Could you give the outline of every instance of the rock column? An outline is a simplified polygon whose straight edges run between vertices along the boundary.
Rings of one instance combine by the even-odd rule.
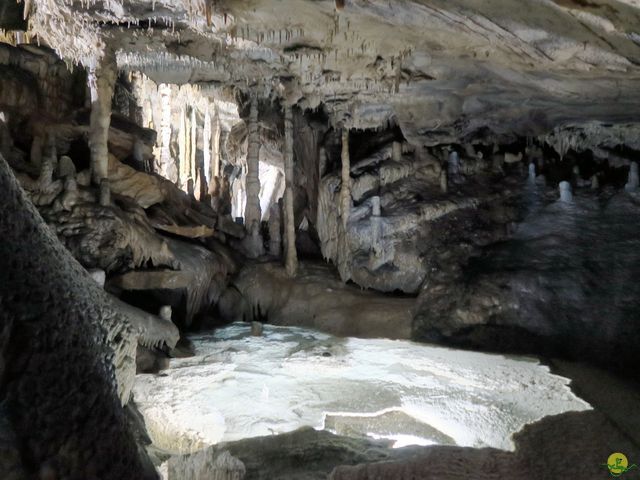
[[[180,186],[184,189],[186,186],[188,177],[187,152],[188,137],[187,128],[187,116],[184,107],[180,110],[179,125],[178,152],[179,172],[179,178]]]
[[[270,239],[269,248],[269,252],[276,257],[281,257],[282,244],[281,225],[281,201],[277,201],[270,207],[269,224],[269,235]]]
[[[111,115],[111,106],[117,74],[117,69],[114,52],[106,51],[96,68],[89,70],[89,84],[91,92],[91,107],[89,141],[91,156],[91,171],[93,184],[100,186],[102,179],[108,178],[108,140]]]
[[[369,264],[375,268],[379,267],[376,264],[378,259],[382,257],[381,239],[382,233],[381,204],[379,195],[371,197],[372,207],[371,225],[372,243],[372,249]]]
[[[292,108],[288,105],[285,109],[284,125],[285,129],[285,187],[284,202],[285,206],[284,213],[285,237],[285,267],[286,271],[289,276],[295,276],[297,271],[298,263],[295,241],[295,227],[293,197],[293,182],[294,170],[293,147],[293,121]]]
[[[258,106],[256,97],[252,97],[251,102],[248,130],[247,172],[246,179],[246,193],[247,197],[245,209],[245,224],[250,230],[255,222],[259,226],[261,219],[261,209],[259,199],[260,186],[259,173],[259,151]]]
[[[158,89],[158,92],[160,96],[161,110],[160,141],[160,169],[159,173],[166,178],[171,178],[169,172],[169,166],[173,161],[170,149],[172,133],[171,102],[171,87],[167,84],[161,84]]]
[[[197,124],[196,111],[195,107],[192,107],[190,117],[190,138],[189,161],[189,176],[191,180],[195,183],[197,179],[197,173],[196,175],[197,166],[196,162],[197,142]]]
[[[350,212],[351,203],[350,190],[351,186],[350,171],[349,140],[349,131],[345,126],[342,131],[342,150],[341,155],[342,163],[340,201],[341,215],[343,226],[346,228]]]
[[[261,221],[261,208],[259,198],[260,189],[259,168],[259,151],[258,108],[257,99],[252,96],[250,110],[250,114],[248,130],[247,173],[245,178],[246,194],[245,217],[245,224],[248,234],[244,241],[245,251],[250,258],[257,258],[265,252],[264,251],[260,229]]]

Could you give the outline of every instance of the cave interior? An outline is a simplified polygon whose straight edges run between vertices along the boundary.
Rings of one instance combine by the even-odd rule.
[[[640,180],[640,0],[626,0],[2,0],[0,12],[0,478],[8,480],[251,480],[574,479],[635,478],[640,460]]]

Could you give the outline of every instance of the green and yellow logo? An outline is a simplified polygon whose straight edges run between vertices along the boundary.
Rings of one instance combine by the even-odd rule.
[[[612,477],[619,477],[625,473],[635,468],[638,468],[636,464],[629,465],[628,459],[624,454],[616,452],[617,453],[613,453],[609,456],[605,465],[608,469]]]

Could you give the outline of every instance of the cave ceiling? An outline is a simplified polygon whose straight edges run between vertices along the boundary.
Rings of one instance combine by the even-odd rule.
[[[540,136],[554,127],[589,120],[619,123],[636,122],[640,104],[640,0],[443,0],[401,1],[379,0],[285,0],[120,0],[32,0],[26,4],[30,33],[56,50],[64,59],[92,67],[106,48],[115,50],[120,69],[143,72],[157,82],[198,84],[205,88],[231,87],[245,95],[251,90],[262,96],[312,109],[322,105],[334,125],[344,124],[352,128],[378,128],[391,122],[399,124],[407,140],[422,145],[459,141],[483,134]]]

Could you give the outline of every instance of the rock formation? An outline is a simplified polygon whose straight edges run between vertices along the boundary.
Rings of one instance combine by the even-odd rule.
[[[99,61],[99,65],[91,71],[88,77],[91,94],[91,114],[89,144],[91,151],[91,165],[92,179],[95,184],[101,185],[102,180],[108,178],[108,137],[111,118],[111,105],[117,72],[116,58],[113,52],[106,50]]]
[[[286,107],[284,120],[285,124],[285,182],[284,207],[285,252],[285,267],[288,275],[295,276],[298,266],[298,262],[295,241],[295,226],[293,193],[294,185],[293,133],[292,114],[291,107]]]
[[[4,209],[1,218],[2,243],[0,295],[3,328],[2,359],[3,424],[9,428],[16,440],[11,455],[4,455],[0,468],[6,478],[27,478],[34,474],[73,478],[124,478],[132,475],[138,478],[155,478],[155,472],[145,472],[120,406],[128,401],[134,375],[136,334],[124,315],[118,313],[106,295],[54,236],[22,191],[4,159],[0,157],[0,180]]]

